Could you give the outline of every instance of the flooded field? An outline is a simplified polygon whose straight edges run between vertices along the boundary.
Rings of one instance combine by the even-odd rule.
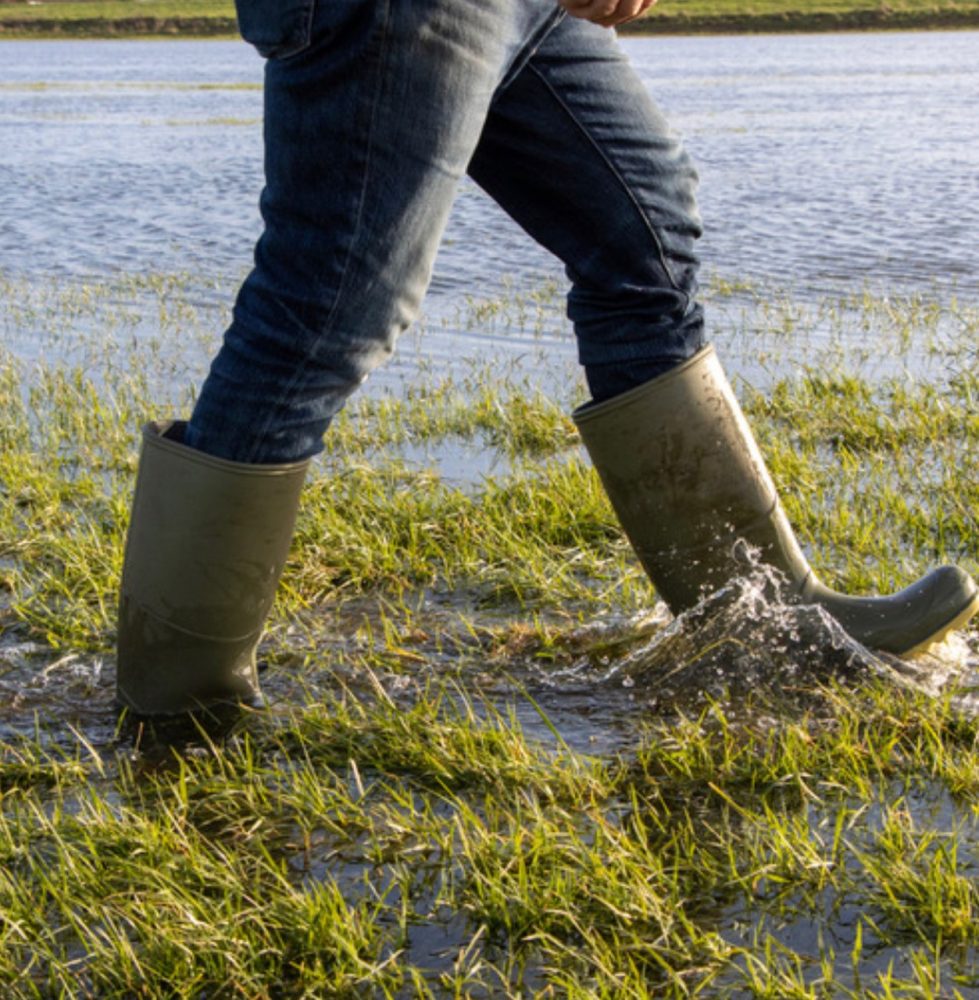
[[[462,194],[425,316],[396,359],[340,416],[307,485],[293,554],[261,654],[266,711],[153,726],[119,716],[112,703],[114,606],[141,422],[186,408],[219,334],[257,227],[259,63],[233,44],[0,45],[0,128],[6,135],[0,226],[0,993],[6,997],[659,997],[966,998],[979,995],[979,711],[979,635],[961,632],[927,656],[906,662],[862,649],[822,613],[787,601],[781,581],[748,560],[742,577],[675,621],[656,600],[620,534],[567,415],[585,397],[563,313],[562,275],[471,188]],[[812,564],[844,591],[891,590],[945,560],[979,573],[979,303],[976,296],[975,118],[962,110],[976,74],[968,35],[630,41],[639,64],[702,163],[711,327]]]
[[[706,272],[716,282],[772,284],[798,297],[847,294],[866,285],[876,292],[972,291],[975,282],[979,127],[971,106],[979,87],[975,32],[916,34],[635,39],[623,42],[653,94],[683,136],[700,169]],[[261,61],[239,43],[22,42],[3,45],[0,55],[0,129],[5,137],[0,207],[2,273],[43,282],[50,277],[90,280],[117,275],[195,275],[205,296],[209,281],[234,281],[246,266],[259,225],[257,203],[261,182]],[[522,290],[564,280],[559,268],[469,184],[458,201],[426,306],[430,319],[450,323],[467,297],[496,299],[507,282]]]

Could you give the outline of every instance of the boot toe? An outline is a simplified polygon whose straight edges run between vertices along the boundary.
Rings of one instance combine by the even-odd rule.
[[[870,649],[905,657],[921,654],[942,641],[951,632],[962,627],[979,611],[979,589],[971,577],[958,567],[944,566],[934,570],[896,594],[877,596],[851,596],[838,593],[816,582],[811,595],[813,602],[821,605],[836,618],[848,634]]]
[[[957,566],[944,566],[936,569],[911,588],[919,592],[912,597],[918,598],[918,593],[928,601],[918,620],[921,637],[899,652],[906,657],[926,652],[930,647],[939,643],[950,633],[963,627],[979,610],[979,588],[971,576]]]

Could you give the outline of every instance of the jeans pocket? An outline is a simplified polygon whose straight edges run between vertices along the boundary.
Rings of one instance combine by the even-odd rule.
[[[299,53],[311,44],[313,14],[316,0],[235,0],[240,34],[245,40],[254,46],[261,55],[267,58],[285,58]]]

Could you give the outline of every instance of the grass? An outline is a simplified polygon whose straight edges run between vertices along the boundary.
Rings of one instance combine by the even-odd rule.
[[[886,4],[875,0],[749,0],[664,0],[627,28],[633,31],[671,32],[762,31],[952,27],[976,27],[979,23],[979,0],[892,0]],[[6,36],[26,35],[107,36],[133,34],[180,34],[199,35],[232,34],[235,27],[234,5],[226,0],[202,0],[192,3],[187,0],[49,0],[43,3],[11,2],[0,3],[0,23]]]
[[[201,736],[195,753],[179,752],[145,773],[95,757],[63,762],[33,750],[38,785],[22,774],[0,810],[0,939],[4,945],[0,976],[9,997],[217,995],[226,996],[623,996],[967,997],[976,986],[975,820],[963,799],[948,830],[914,796],[955,795],[941,775],[948,757],[977,770],[976,730],[941,701],[869,686],[860,693],[827,688],[819,715],[735,729],[716,704],[697,718],[651,723],[633,759],[605,762],[529,742],[512,719],[430,688],[401,706],[384,694],[326,696],[315,707],[245,724],[223,744]],[[802,952],[782,943],[787,928],[819,926]],[[48,773],[68,767],[53,793]]]
[[[979,23],[979,3],[969,0],[897,0],[885,3],[874,0],[721,0],[661,0],[646,16],[633,24],[632,29],[642,32],[731,31],[786,31],[947,27],[976,27]]]
[[[236,32],[235,4],[224,0],[103,0],[49,0],[46,2],[5,2],[0,5],[0,37],[99,37],[171,35],[205,36],[233,36]]]
[[[0,992],[6,997],[483,997],[968,998],[978,991],[979,723],[970,694],[934,680],[938,659],[914,669],[830,645],[831,634],[774,608],[747,619],[709,607],[681,631],[666,629],[566,418],[582,389],[543,393],[536,379],[484,365],[415,372],[404,385],[356,398],[337,422],[307,487],[290,567],[262,649],[271,709],[237,718],[153,725],[117,718],[110,704],[114,603],[141,420],[162,410],[186,410],[218,318],[191,276],[150,276],[98,286],[2,278],[0,381],[0,724]],[[824,575],[844,587],[889,587],[944,559],[977,571],[976,310],[948,298],[881,299],[869,293],[805,304],[745,286],[716,285],[710,304],[743,401],[794,520]],[[498,333],[548,316],[517,300],[471,303],[472,322]],[[500,472],[450,481],[439,470],[468,449],[497,454]],[[945,651],[976,670],[975,636]]]
[[[94,18],[114,20],[133,15],[167,18],[196,16],[205,17],[234,17],[235,11],[234,3],[227,0],[53,0],[47,3],[33,4],[17,2],[5,2],[3,6],[10,9],[11,16],[43,20],[55,17],[66,20]]]
[[[53,2],[34,4],[15,2],[5,2],[3,6],[10,9],[11,16],[43,20],[55,17],[66,20],[85,18],[96,18],[112,20],[134,15],[170,18],[195,16],[218,17],[233,17],[235,12],[234,3],[226,0],[137,0],[63,0],[53,0]]]

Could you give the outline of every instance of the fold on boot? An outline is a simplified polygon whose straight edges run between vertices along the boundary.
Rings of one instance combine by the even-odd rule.
[[[145,426],[120,588],[117,651],[117,701],[142,715],[171,715],[226,702],[257,703],[260,698],[255,652],[287,556],[308,461],[278,465],[249,465],[212,457],[182,444],[182,423],[150,423]]]
[[[787,520],[763,458],[712,347],[708,346],[670,372],[612,399],[581,407],[573,415],[584,443],[628,539],[655,588],[674,614],[679,614],[728,581],[737,571],[733,553],[741,539],[758,549],[762,560],[785,573],[799,602],[820,604],[857,640],[870,648],[905,656],[921,652],[979,612],[979,591],[971,577],[959,568],[947,566],[936,569],[906,589],[889,596],[853,597],[826,588],[814,575]]]

